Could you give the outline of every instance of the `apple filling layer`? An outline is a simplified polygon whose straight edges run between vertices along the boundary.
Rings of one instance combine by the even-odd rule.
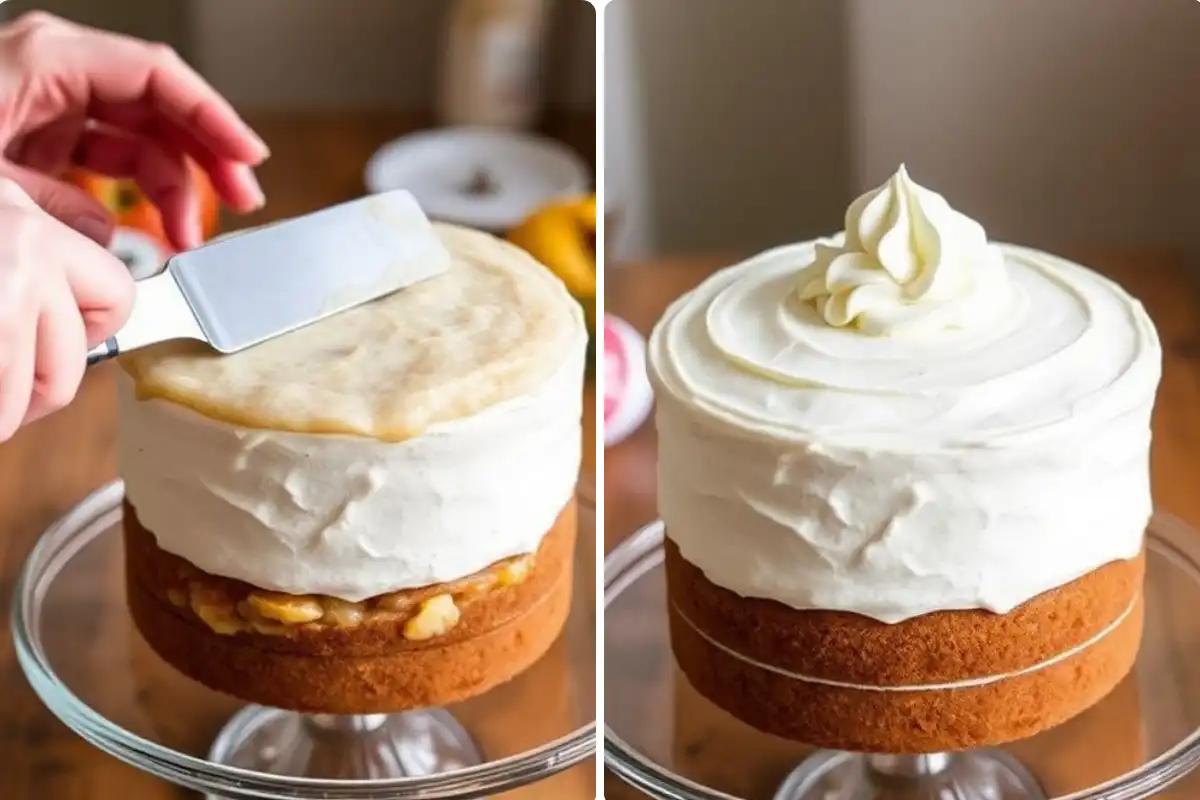
[[[402,623],[404,638],[413,641],[425,640],[446,634],[456,626],[464,609],[471,603],[491,592],[520,584],[527,578],[534,564],[534,556],[530,554],[502,560],[474,574],[456,581],[381,595],[359,602],[351,602],[323,595],[293,595],[262,590],[235,590],[227,584],[206,581],[203,573],[181,574],[179,584],[168,589],[168,599],[177,607],[188,608],[214,632],[225,635],[247,632],[285,636],[303,626],[354,628],[362,625]]]

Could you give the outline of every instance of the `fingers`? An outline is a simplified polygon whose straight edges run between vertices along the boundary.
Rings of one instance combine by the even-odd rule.
[[[33,385],[35,328],[38,309],[36,275],[24,261],[24,254],[36,248],[36,239],[21,222],[32,215],[41,213],[15,184],[0,179],[0,223],[8,237],[0,243],[0,442],[9,439],[20,425],[29,404]]]
[[[58,279],[45,287],[41,311],[36,324],[36,338],[32,390],[27,411],[21,424],[28,424],[66,406],[74,397],[83,378],[88,348],[85,326],[66,280]]]
[[[135,286],[128,270],[118,257],[90,238],[48,215],[23,191],[23,187],[9,179],[0,178],[0,248],[0,281],[7,275],[24,275],[27,282],[54,272],[63,274],[75,300],[75,306],[83,317],[89,348],[96,346],[115,333],[126,321],[132,308]],[[11,289],[0,285],[0,300],[20,297]],[[27,298],[19,301],[28,304],[35,301]]]
[[[0,29],[0,61],[11,64],[22,85],[13,88],[23,101],[0,107],[0,130],[8,130],[15,138],[4,151],[11,159],[34,170],[56,174],[76,150],[73,144],[86,135],[83,118],[109,124],[170,151],[178,150],[192,157],[208,174],[221,200],[236,211],[247,212],[263,206],[263,194],[251,170],[270,154],[263,140],[234,112],[233,107],[170,48],[70,23],[47,14],[34,12]],[[176,215],[175,207],[189,203],[187,191],[170,198],[171,190],[160,188],[159,196],[165,200],[164,218],[180,222],[171,237],[177,246],[193,241],[183,227],[190,216]]]
[[[77,130],[65,163],[72,163],[104,176],[133,179],[161,212],[165,234],[176,249],[185,250],[201,245],[203,236],[199,221],[201,199],[183,154],[188,153],[204,169],[222,202],[237,212],[247,213],[262,207],[265,198],[250,166],[225,159],[215,159],[185,131],[169,125],[158,140],[131,132],[93,125]],[[75,187],[45,178],[40,172],[56,174],[62,171],[57,154],[62,144],[61,134],[68,126],[52,125],[25,138],[17,155],[27,170],[6,170],[36,193],[40,203],[44,198],[52,214],[104,244],[111,237],[111,223],[103,207]],[[78,225],[79,218],[100,216],[100,224]],[[49,144],[41,142],[44,135],[52,137]]]
[[[35,349],[36,317],[25,309],[17,310],[6,308],[0,310],[0,316],[13,315],[3,323],[3,334],[6,343],[0,361],[0,441],[7,441],[21,425],[29,407],[33,389]]]
[[[94,347],[116,333],[127,320],[132,309],[135,290],[135,284],[127,268],[117,257],[104,248],[72,230],[64,228],[55,238],[53,245],[47,244],[54,257],[61,264],[78,312],[82,317],[88,348]]]
[[[0,179],[0,314],[0,440],[9,438],[24,421],[34,420],[66,404],[73,397],[81,379],[88,349],[116,332],[128,317],[133,302],[134,284],[123,264],[103,247],[47,214],[12,180]]]
[[[75,162],[89,170],[109,177],[133,179],[142,191],[159,209],[165,234],[176,248],[182,250],[198,247],[204,239],[200,224],[200,199],[183,155],[177,151],[169,150],[152,141],[98,129],[89,129],[82,134],[74,158]]]
[[[161,115],[197,132],[197,136],[214,155],[249,164],[258,164],[269,155],[265,144],[214,89],[169,47],[70,23],[42,12],[27,14],[4,30],[0,46],[15,62],[14,69],[29,84],[24,92],[30,99],[21,133],[43,126],[67,112],[88,108],[91,103],[132,107],[146,119]]]
[[[159,142],[187,154],[205,171],[222,202],[238,213],[248,213],[262,207],[264,203],[263,193],[250,163],[240,161],[214,153],[195,133],[171,119],[150,113],[143,113],[139,107],[93,104],[93,118],[110,126],[142,136],[150,140]]]
[[[227,159],[215,157],[201,147],[194,136],[187,129],[165,121],[162,133],[164,140],[178,149],[191,155],[205,172],[222,202],[237,213],[249,213],[262,208],[266,202],[263,191],[252,168],[248,165]]]
[[[11,161],[47,175],[61,175],[69,165],[78,140],[86,125],[85,109],[77,109],[42,127],[25,135],[11,145],[7,152]]]
[[[113,220],[102,204],[82,190],[64,182],[27,168],[0,161],[0,179],[9,179],[21,188],[35,204],[47,213],[94,242],[106,247],[111,240],[113,229]]]
[[[229,103],[206,82],[170,48],[115,35],[91,32],[95,42],[86,64],[91,74],[91,96],[99,104],[133,104],[151,117],[163,116],[196,134],[197,139],[214,155],[249,164],[260,164],[270,153],[264,141],[242,120]]]

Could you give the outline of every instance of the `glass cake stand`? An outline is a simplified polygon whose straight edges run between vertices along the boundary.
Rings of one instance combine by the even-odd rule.
[[[126,609],[120,524],[123,483],[116,481],[91,495],[46,532],[23,568],[14,597],[13,626],[18,660],[35,691],[54,714],[92,745],[152,775],[223,800],[272,800],[286,798],[425,800],[479,798],[546,779],[590,757],[595,751],[595,505],[591,490],[581,489],[573,606],[565,630],[546,655],[519,677],[478,697],[447,708],[383,715],[348,716],[306,715],[242,704],[185,678],[161,661],[138,635]],[[589,796],[595,775],[588,773],[573,790],[564,786],[555,794]],[[555,780],[570,781],[574,772]]]
[[[1200,763],[1200,546],[1200,533],[1171,517],[1159,513],[1148,527],[1145,636],[1133,673],[1103,701],[1067,723],[1022,742],[984,751],[906,756],[872,755],[819,751],[760,732],[724,712],[695,692],[673,661],[668,638],[662,523],[649,525],[611,552],[605,563],[605,759],[610,771],[652,797],[667,800],[1131,800],[1156,796],[1191,800],[1200,796],[1200,779],[1186,778]]]

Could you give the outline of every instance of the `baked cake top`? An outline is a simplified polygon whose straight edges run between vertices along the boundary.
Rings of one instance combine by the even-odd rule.
[[[487,408],[522,396],[546,383],[587,337],[581,309],[559,280],[524,251],[487,234],[439,223],[435,227],[452,256],[450,272],[233,355],[218,355],[199,342],[173,341],[124,355],[122,365],[134,377],[139,396],[170,400],[214,419],[247,427],[306,433],[343,433],[397,442],[420,434],[433,425],[471,416]]]

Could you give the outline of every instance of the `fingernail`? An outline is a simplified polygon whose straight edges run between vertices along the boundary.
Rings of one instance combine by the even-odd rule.
[[[247,187],[252,193],[253,210],[257,210],[261,209],[265,206],[266,202],[265,194],[257,177],[252,169],[246,169],[246,183]]]
[[[266,160],[271,156],[271,150],[264,139],[251,129],[248,129],[259,152],[259,164]]]
[[[243,119],[239,116],[239,121],[245,135],[253,149],[257,150],[255,165],[256,166],[266,160],[270,155],[270,149],[265,140]]]
[[[110,219],[86,215],[76,219],[74,226],[76,230],[89,238],[106,247],[110,244],[114,227]]]

